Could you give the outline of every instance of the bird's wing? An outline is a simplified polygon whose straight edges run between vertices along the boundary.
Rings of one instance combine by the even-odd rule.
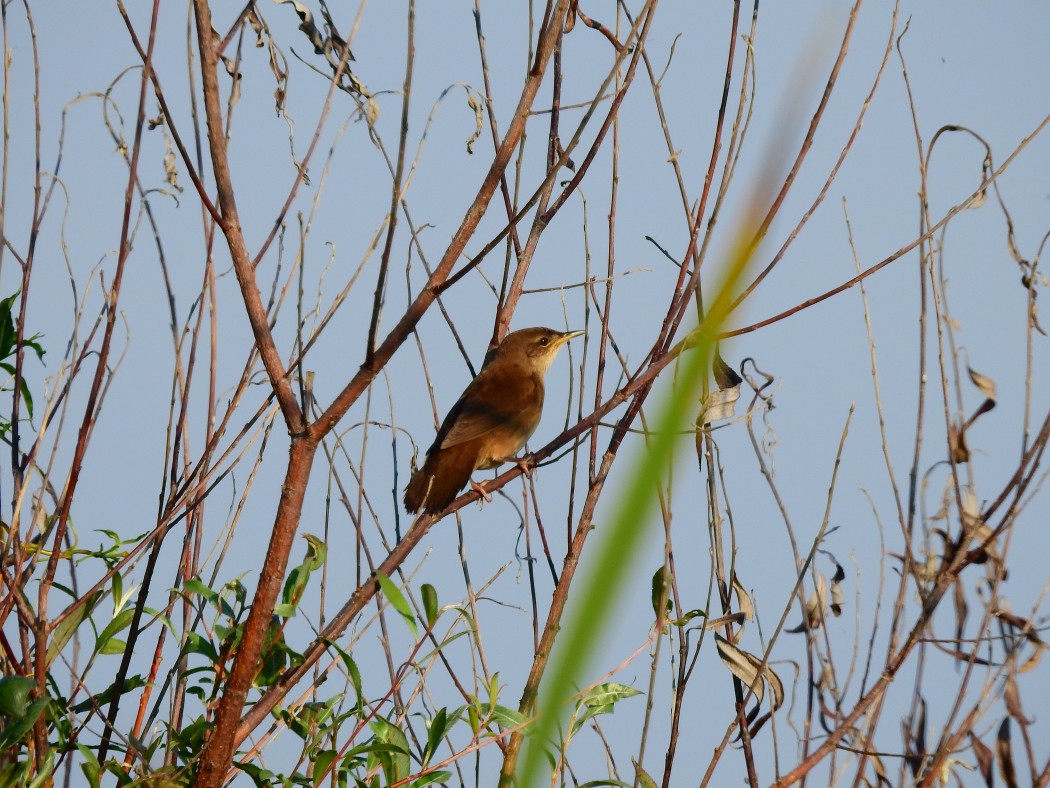
[[[496,384],[502,382],[485,375],[483,370],[466,389],[460,399],[446,417],[435,441],[435,447],[446,449],[482,436],[496,429],[513,425],[528,438],[538,424],[542,406],[543,391],[542,382],[533,377],[526,378],[521,384],[510,389]]]

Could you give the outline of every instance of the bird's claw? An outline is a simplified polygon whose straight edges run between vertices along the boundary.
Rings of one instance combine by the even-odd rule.
[[[530,463],[532,454],[521,457],[515,457],[513,456],[501,458],[500,462],[511,463],[515,464],[526,478],[531,478],[533,467]]]
[[[492,500],[491,496],[482,485],[471,479],[470,484],[471,488],[478,493],[485,502],[491,502]]]

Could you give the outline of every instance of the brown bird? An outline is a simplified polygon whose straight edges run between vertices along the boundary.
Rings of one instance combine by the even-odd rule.
[[[420,510],[433,514],[443,511],[453,500],[477,469],[489,469],[514,458],[538,426],[542,413],[545,374],[561,346],[584,331],[559,332],[548,328],[537,327],[520,330],[507,335],[446,416],[426,457],[423,467],[416,471],[405,490],[404,499],[406,510],[412,514]]]

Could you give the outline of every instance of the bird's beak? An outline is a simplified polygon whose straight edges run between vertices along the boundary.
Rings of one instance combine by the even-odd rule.
[[[554,341],[554,347],[559,347],[563,344],[576,337],[585,334],[585,331],[581,330],[577,330],[575,331],[571,331],[560,334]]]

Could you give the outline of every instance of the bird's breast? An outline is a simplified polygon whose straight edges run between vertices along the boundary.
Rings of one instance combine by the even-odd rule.
[[[508,421],[485,436],[478,460],[478,469],[488,469],[496,467],[509,458],[515,456],[522,449],[537,427],[539,422],[539,414],[521,413],[518,418]]]

